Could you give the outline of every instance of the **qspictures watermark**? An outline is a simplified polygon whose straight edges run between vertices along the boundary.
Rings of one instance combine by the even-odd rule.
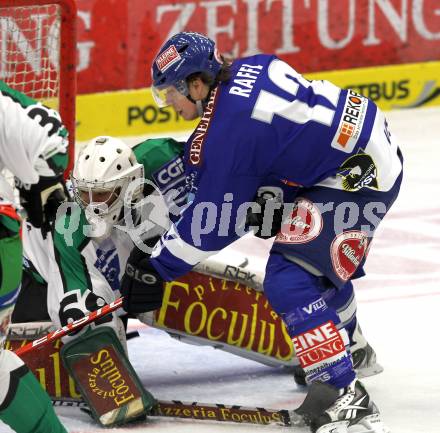
[[[107,222],[103,217],[93,215],[94,206],[99,205],[101,215],[105,215],[105,203],[91,203],[85,208],[74,202],[63,203],[57,210],[57,220],[64,218],[64,224],[57,224],[57,232],[63,236],[67,246],[73,246],[73,234],[80,229],[83,235],[92,238],[99,238],[110,236],[108,224],[114,229],[123,231],[128,235],[136,246],[146,253],[151,253],[153,247],[146,245],[145,240],[163,233],[168,230],[179,216],[185,218],[191,243],[196,247],[201,247],[204,237],[214,234],[219,237],[238,238],[249,232],[261,228],[261,233],[265,235],[271,232],[275,216],[281,214],[281,225],[276,241],[290,243],[302,243],[309,242],[319,236],[324,224],[331,225],[335,236],[345,231],[354,229],[362,231],[371,237],[387,211],[385,203],[377,201],[367,202],[363,207],[354,201],[317,203],[300,196],[292,203],[283,203],[278,200],[267,200],[263,209],[260,203],[254,201],[240,202],[234,198],[233,192],[225,193],[221,204],[210,201],[193,202],[180,206],[176,204],[175,198],[181,196],[181,191],[170,189],[164,196],[153,182],[145,179],[138,179],[130,183],[125,192],[120,217],[114,224]],[[153,188],[154,192],[138,200],[133,200],[133,194],[143,183]],[[261,226],[250,226],[246,223],[249,211],[260,216]],[[80,224],[82,211],[86,216],[87,224]],[[178,224],[174,231],[179,234]],[[360,220],[364,223],[359,225]]]

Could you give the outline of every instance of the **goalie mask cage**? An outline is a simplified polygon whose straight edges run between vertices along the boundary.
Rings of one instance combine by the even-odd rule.
[[[69,163],[66,174],[70,171],[74,160],[75,126],[76,66],[76,4],[74,0],[0,0],[0,79],[12,88],[21,92],[49,106],[58,110],[69,133]]]

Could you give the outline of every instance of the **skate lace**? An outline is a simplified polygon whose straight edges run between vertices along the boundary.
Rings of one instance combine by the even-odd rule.
[[[348,405],[352,402],[356,394],[350,391],[338,398],[335,402],[332,408],[330,408],[330,411],[338,412],[342,410]]]

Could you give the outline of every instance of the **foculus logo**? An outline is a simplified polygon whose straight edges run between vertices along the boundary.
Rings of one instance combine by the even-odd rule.
[[[195,273],[191,273],[165,285],[163,304],[161,309],[156,312],[156,327],[172,329],[179,332],[217,342],[220,346],[224,343],[229,346],[233,346],[284,361],[292,360],[293,352],[290,337],[281,319],[273,310],[264,294],[240,283],[217,278]]]
[[[97,395],[104,399],[111,398],[118,407],[127,402],[134,399],[135,397],[124,379],[111,354],[109,349],[102,349],[94,356],[90,358],[90,362],[93,366],[92,371],[88,373],[88,383],[91,390]]]
[[[123,407],[128,407],[129,412],[142,410],[141,395],[130,374],[129,370],[125,367],[121,358],[113,347],[109,345],[101,348],[89,356],[85,356],[75,363],[74,367],[78,380],[82,387],[83,391],[91,401],[103,424],[108,424],[112,420],[113,414],[116,414]]]

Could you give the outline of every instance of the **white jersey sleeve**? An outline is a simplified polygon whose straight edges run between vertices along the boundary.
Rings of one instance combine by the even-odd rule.
[[[24,183],[29,184],[37,183],[40,175],[45,176],[53,175],[50,166],[46,161],[57,153],[66,153],[67,145],[67,133],[61,121],[59,114],[54,110],[48,108],[19,92],[13,90],[0,81],[0,168],[6,168],[10,171]]]

